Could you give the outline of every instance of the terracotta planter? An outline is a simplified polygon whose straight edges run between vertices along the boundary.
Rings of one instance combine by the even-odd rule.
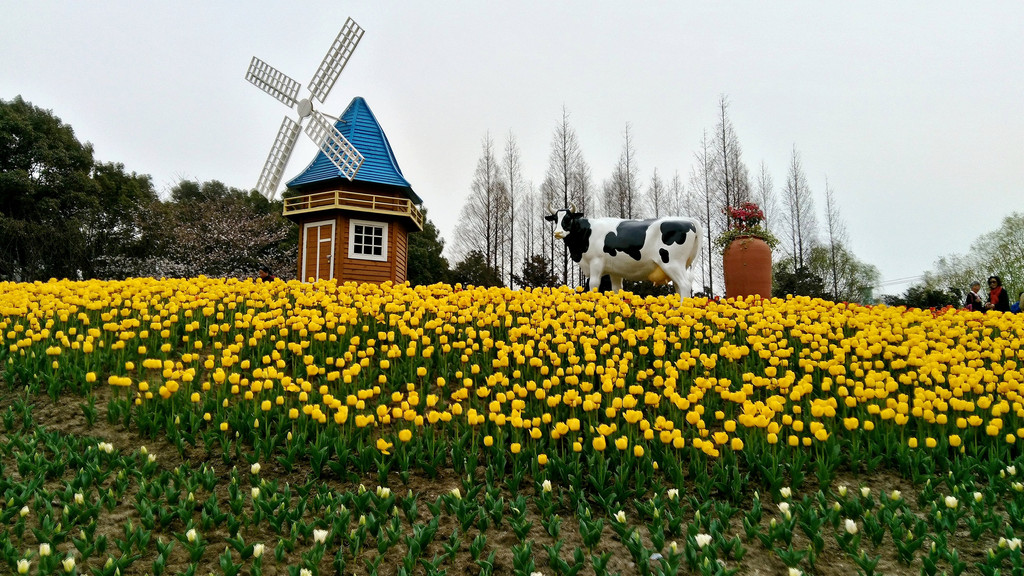
[[[757,295],[767,298],[771,296],[772,284],[772,270],[771,249],[765,241],[759,238],[748,236],[737,237],[726,249],[723,258],[723,267],[726,292],[726,297],[744,297],[752,295]]]

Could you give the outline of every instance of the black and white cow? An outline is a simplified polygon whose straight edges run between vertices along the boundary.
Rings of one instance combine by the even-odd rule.
[[[692,275],[691,266],[699,253],[702,229],[698,220],[682,217],[668,217],[644,220],[628,220],[613,218],[586,219],[572,208],[554,211],[549,208],[550,214],[545,219],[555,223],[554,235],[565,242],[571,257],[589,279],[591,287],[598,287],[603,274],[610,276],[613,290],[621,291],[623,280],[647,280],[657,283],[672,280],[680,297],[691,296]]]

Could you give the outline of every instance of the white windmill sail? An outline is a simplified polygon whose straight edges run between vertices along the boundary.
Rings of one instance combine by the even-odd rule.
[[[256,186],[259,191],[271,201],[275,198],[279,184],[305,119],[311,118],[304,131],[347,179],[352,180],[363,161],[363,157],[324,115],[313,108],[312,98],[323,103],[333,87],[363,35],[364,30],[349,17],[307,86],[311,96],[298,100],[298,94],[302,86],[290,77],[258,58],[253,56],[245,79],[290,108],[295,108],[298,114],[297,122],[286,116],[279,129]]]

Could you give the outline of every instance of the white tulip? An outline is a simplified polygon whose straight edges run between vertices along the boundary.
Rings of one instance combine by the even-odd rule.
[[[953,509],[957,508],[958,504],[958,499],[953,496],[945,496],[945,504],[947,508]]]
[[[315,543],[322,544],[326,542],[327,534],[328,536],[328,530],[314,529],[313,534],[313,538]]]
[[[74,569],[76,564],[74,557],[69,556],[62,560],[62,565],[66,573],[71,573]]]
[[[710,544],[712,540],[712,536],[704,533],[700,533],[695,536],[695,540],[699,547],[703,548]]]
[[[193,528],[186,531],[186,538],[189,543],[195,543],[198,538],[198,532]]]
[[[619,510],[614,516],[615,520],[620,523],[625,523],[626,521],[626,515],[624,511],[623,510]]]
[[[260,558],[264,552],[265,548],[264,544],[260,543],[256,543],[253,548],[253,557]]]
[[[855,521],[848,518],[844,520],[844,528],[848,534],[853,535],[858,532],[858,527]]]
[[[792,491],[790,487],[784,487],[780,488],[780,495],[784,498],[790,498],[792,495]]]
[[[259,463],[260,462],[257,462],[252,464],[250,469],[251,473],[251,474],[255,475],[259,474],[261,467]]]
[[[790,508],[790,504],[787,502],[778,503],[778,507],[781,513],[788,519],[791,515]]]

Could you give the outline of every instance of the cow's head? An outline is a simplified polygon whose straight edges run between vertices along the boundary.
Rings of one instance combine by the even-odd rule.
[[[549,215],[545,216],[545,220],[555,223],[554,236],[558,239],[563,239],[569,235],[576,226],[579,219],[583,217],[583,213],[577,212],[574,205],[571,203],[568,209],[562,209],[554,210],[549,203],[548,208]]]

